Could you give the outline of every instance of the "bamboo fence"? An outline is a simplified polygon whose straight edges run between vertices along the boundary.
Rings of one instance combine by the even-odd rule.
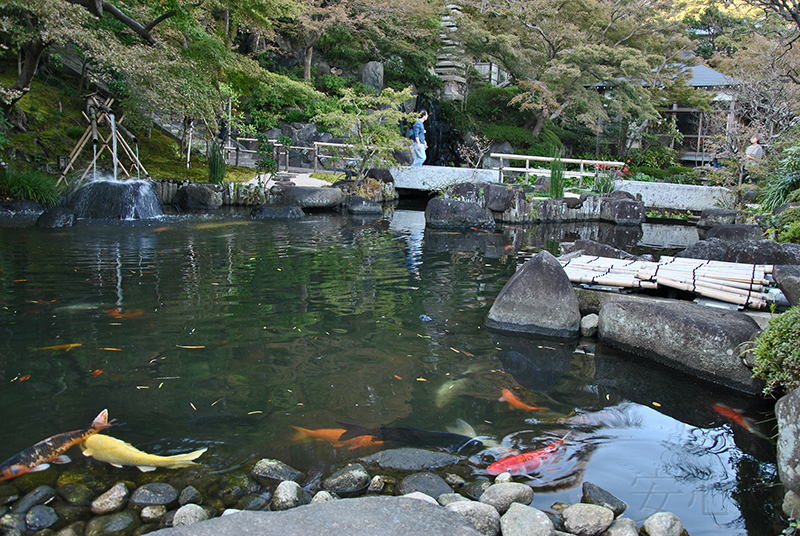
[[[688,291],[713,299],[752,308],[764,308],[775,299],[767,291],[775,286],[771,276],[773,265],[758,265],[673,257],[662,257],[659,262],[636,261],[584,255],[566,258],[560,261],[571,282],[628,288],[656,289],[662,286]]]

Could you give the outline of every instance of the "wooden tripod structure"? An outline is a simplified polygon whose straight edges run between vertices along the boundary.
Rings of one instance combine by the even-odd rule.
[[[110,107],[113,103],[113,99],[106,99],[104,103],[100,103],[94,94],[87,99],[86,111],[81,113],[89,124],[81,137],[72,150],[69,156],[69,162],[62,172],[56,184],[60,184],[62,180],[67,183],[66,176],[73,166],[90,138],[94,148],[94,157],[78,180],[76,184],[80,184],[96,163],[103,151],[108,150],[114,161],[116,178],[116,167],[122,170],[126,177],[130,178],[131,174],[119,161],[117,157],[117,146],[122,147],[123,151],[131,162],[131,172],[135,169],[147,178],[151,178],[138,157],[138,139],[120,124],[114,121],[113,113]],[[107,137],[98,132],[98,126],[103,123],[107,124],[111,132]],[[126,137],[132,141],[137,147],[136,153],[126,141]],[[98,149],[98,140],[101,144]]]

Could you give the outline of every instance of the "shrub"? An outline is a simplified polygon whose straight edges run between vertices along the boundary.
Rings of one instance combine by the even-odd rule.
[[[213,184],[222,184],[225,176],[226,168],[226,164],[224,156],[222,143],[213,142],[209,149],[208,160],[209,182]]]
[[[774,227],[777,232],[777,242],[787,242],[800,243],[800,207],[790,207],[785,210],[776,216],[772,216],[770,221],[774,224]]]
[[[18,170],[12,167],[0,168],[0,195],[20,199],[32,200],[47,208],[57,206],[60,196],[60,189],[56,187],[55,180],[45,173],[33,170]]]
[[[551,163],[550,170],[550,188],[549,190],[551,199],[561,198],[564,194],[564,166],[561,160],[559,151],[555,150],[553,153],[554,159]]]
[[[762,378],[766,382],[765,393],[780,391],[788,392],[800,387],[800,347],[797,343],[800,338],[800,306],[796,306],[783,313],[772,318],[767,328],[757,337],[753,351],[755,355],[755,366],[753,370],[754,377]]]

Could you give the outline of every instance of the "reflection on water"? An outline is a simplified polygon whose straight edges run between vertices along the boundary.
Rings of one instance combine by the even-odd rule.
[[[0,341],[0,406],[4,413],[3,459],[54,433],[84,427],[102,407],[120,421],[110,433],[148,452],[163,455],[210,446],[200,461],[218,471],[232,471],[262,457],[278,458],[316,477],[343,461],[379,450],[383,445],[298,438],[296,427],[316,432],[353,426],[396,431],[391,441],[436,437],[409,431],[446,432],[463,419],[486,447],[470,456],[478,478],[489,464],[511,453],[539,449],[571,432],[552,457],[533,474],[534,506],[547,510],[554,501],[578,502],[582,481],[592,481],[630,504],[627,515],[640,523],[657,510],[675,511],[693,534],[765,533],[775,497],[761,490],[776,479],[770,442],[740,429],[712,410],[715,403],[742,408],[742,400],[638,359],[625,358],[590,341],[572,342],[519,338],[487,331],[483,323],[491,303],[518,265],[517,251],[577,238],[608,239],[619,247],[638,243],[642,231],[605,225],[506,227],[496,233],[426,231],[421,212],[397,210],[392,218],[357,221],[335,215],[313,215],[299,222],[254,222],[234,211],[220,216],[169,216],[146,222],[80,223],[73,228],[49,231],[17,226],[0,228],[0,301],[4,335]],[[523,411],[499,400],[503,388],[515,392],[526,405],[547,408],[542,412]],[[762,421],[761,407],[750,407],[749,416]]]

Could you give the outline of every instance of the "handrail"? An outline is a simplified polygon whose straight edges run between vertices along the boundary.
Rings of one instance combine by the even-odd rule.
[[[521,172],[525,174],[525,179],[528,179],[529,174],[533,174],[550,176],[550,169],[540,168],[530,168],[530,161],[549,162],[555,161],[556,157],[550,157],[531,155],[525,155],[501,153],[490,153],[491,158],[499,158],[500,161],[498,170],[499,174],[499,181],[503,183],[503,172],[508,171]],[[625,162],[614,161],[565,158],[560,158],[561,162],[567,164],[578,164],[580,167],[579,171],[564,171],[564,176],[569,177],[579,177],[579,187],[582,187],[582,181],[584,177],[596,177],[598,166],[621,167],[625,166]],[[509,162],[522,160],[525,161],[525,167],[504,166],[504,160],[508,160]],[[585,165],[594,166],[594,171],[589,171],[585,170]]]

